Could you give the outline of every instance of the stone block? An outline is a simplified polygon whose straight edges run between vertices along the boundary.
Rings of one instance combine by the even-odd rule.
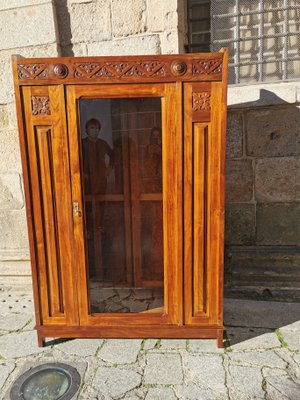
[[[25,210],[12,210],[0,211],[0,227],[1,225],[0,233],[0,256],[3,250],[4,252],[8,250],[13,252],[15,250],[24,249],[28,249],[28,239],[26,219]]]
[[[181,384],[183,381],[183,372],[181,362],[181,358],[179,354],[148,354],[146,360],[146,365],[144,375],[144,380],[146,384],[161,384],[166,385],[177,384]]]
[[[95,41],[103,41],[111,39],[111,27],[110,2],[104,0],[100,0],[96,2],[86,2],[75,4],[74,3],[67,5],[63,3],[57,3],[56,8],[57,19],[59,34],[59,40],[62,45],[66,45],[73,43]]]
[[[52,1],[46,3],[30,7],[26,7],[4,10],[0,13],[0,49],[12,49],[22,47],[46,44],[55,43],[57,39],[56,32],[56,24]]]
[[[1,211],[5,210],[20,209],[24,206],[24,200],[22,186],[21,178],[19,174],[14,172],[8,173],[0,174],[0,209]]]
[[[226,155],[228,159],[234,158],[238,158],[242,157],[243,153],[243,113],[229,112],[227,119],[227,126],[226,149]]]
[[[2,0],[0,4],[0,11],[9,9],[18,8],[29,6],[35,6],[47,2],[47,0],[46,1],[44,0]]]
[[[229,86],[228,91],[228,106],[231,108],[246,108],[262,106],[287,104],[288,103],[293,104],[296,102],[297,90],[299,87],[298,82],[286,83],[288,82],[273,83],[268,84],[265,82],[262,84],[255,84],[251,85],[251,91],[248,85],[242,86]]]
[[[244,245],[253,243],[255,239],[255,204],[226,204],[225,223],[225,241],[227,245]]]
[[[147,5],[147,30],[151,32],[158,32],[163,31],[164,27],[164,3],[159,0],[148,0]]]
[[[245,114],[245,124],[246,138],[247,154],[251,156],[260,157],[287,156],[300,155],[300,107],[290,106],[283,108],[271,108],[267,109],[250,111]]]
[[[257,201],[264,202],[291,201],[300,200],[300,158],[274,158],[266,159],[256,159],[255,174],[255,197]]]
[[[226,164],[226,202],[234,202],[238,203],[251,201],[253,196],[253,173],[252,160],[248,159],[244,159],[242,160],[228,160]]]
[[[159,35],[150,35],[148,36],[141,36],[131,37],[110,41],[99,42],[91,43],[87,44],[89,56],[116,55],[131,55],[156,54],[160,54],[161,52],[160,40]]]
[[[14,101],[7,104],[8,119],[9,127],[12,129],[17,129],[18,125],[17,126],[17,121],[16,106],[15,101]]]
[[[0,69],[1,73],[0,76],[0,104],[10,103],[14,102],[14,93],[12,73],[11,58],[12,54],[19,54],[24,57],[54,57],[58,56],[58,48],[57,43],[48,45],[27,47],[21,48],[15,48],[11,50],[0,50]]]
[[[300,245],[300,203],[261,203],[257,204],[257,242],[262,245]]]
[[[16,130],[0,130],[0,140],[1,144],[0,149],[0,171],[3,172],[17,171],[21,171],[22,168],[21,163],[20,151],[18,133]]]
[[[8,110],[7,105],[0,105],[0,129],[2,129],[7,128],[7,127],[9,123]]]
[[[179,52],[179,37],[177,29],[172,31],[166,31],[161,34],[161,50],[163,54],[178,54]]]
[[[112,31],[114,37],[126,36],[141,33],[146,30],[145,23],[145,4],[144,0],[132,0],[124,2],[123,0],[112,0]]]

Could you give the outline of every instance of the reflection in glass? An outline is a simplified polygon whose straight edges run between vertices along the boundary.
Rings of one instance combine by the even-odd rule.
[[[79,101],[81,130],[82,171],[84,191],[86,238],[89,283],[90,307],[92,313],[163,312],[163,229],[162,184],[162,142],[161,119],[161,98],[115,99],[83,99]]]

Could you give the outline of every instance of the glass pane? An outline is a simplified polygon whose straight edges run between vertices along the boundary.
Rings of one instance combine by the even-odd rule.
[[[90,311],[94,313],[125,313],[155,311],[163,313],[163,282],[164,276],[163,263],[163,216],[162,193],[162,157],[161,98],[103,99],[81,99],[79,103],[81,132],[82,176],[84,195],[87,260],[89,281]]]

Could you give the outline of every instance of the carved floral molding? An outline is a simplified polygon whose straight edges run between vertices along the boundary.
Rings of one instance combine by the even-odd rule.
[[[209,111],[211,108],[211,93],[207,92],[202,92],[198,93],[193,93],[192,100],[192,106],[193,112],[202,111]]]
[[[50,107],[50,101],[48,96],[31,96],[32,110],[32,115],[49,115],[51,114]]]

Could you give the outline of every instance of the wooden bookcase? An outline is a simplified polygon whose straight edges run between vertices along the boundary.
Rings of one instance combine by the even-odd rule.
[[[13,56],[13,68],[26,201],[38,342],[41,347],[46,337],[121,337],[217,338],[218,346],[222,346],[223,332],[224,187],[227,75],[227,50],[216,53],[115,57],[44,58],[29,59]]]

